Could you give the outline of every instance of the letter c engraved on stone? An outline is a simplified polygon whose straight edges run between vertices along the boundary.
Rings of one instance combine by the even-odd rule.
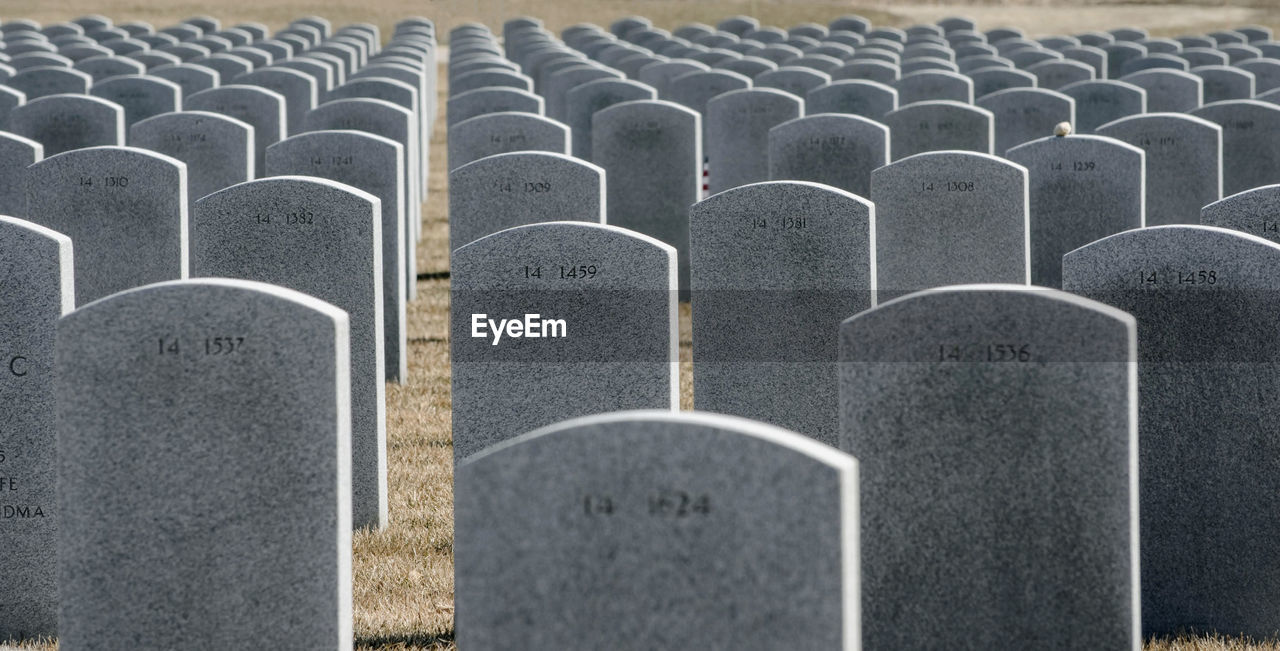
[[[26,362],[27,358],[20,356],[16,356],[9,362],[9,369],[14,376],[21,377],[27,375],[28,371],[24,370],[20,373],[17,367],[19,361]]]

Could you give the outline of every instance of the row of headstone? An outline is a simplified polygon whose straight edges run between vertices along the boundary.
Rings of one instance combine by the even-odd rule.
[[[430,115],[411,92],[404,107],[383,100],[343,99],[306,110],[299,132],[262,149],[264,165],[254,167],[256,125],[225,114],[255,111],[251,99],[263,90],[227,84],[190,95],[228,91],[210,111],[166,111],[131,126],[136,141],[184,158],[124,145],[121,107],[108,105],[116,134],[104,147],[69,141],[65,151],[18,135],[0,134],[1,159],[14,182],[3,195],[4,212],[24,218],[0,217],[0,300],[12,317],[1,330],[0,420],[10,425],[0,436],[0,546],[13,552],[0,579],[0,640],[57,635],[62,648],[207,646],[233,649],[262,643],[313,648],[351,648],[351,529],[387,525],[384,380],[404,377],[404,254],[411,251],[404,206],[420,179],[404,173]],[[360,65],[378,46],[377,28],[354,25],[334,33],[326,20],[306,17],[275,35],[301,52],[349,41],[331,52],[346,74],[358,75],[383,63]],[[407,19],[382,53],[413,50],[421,68],[434,66],[434,26],[427,19]],[[31,102],[68,102],[67,112],[47,124],[49,139],[65,136],[59,127],[97,129],[92,111],[76,113],[71,100],[111,105],[98,97],[66,95]],[[44,34],[30,21],[7,21],[0,29],[6,46],[32,41],[14,34]],[[186,40],[217,31],[216,20],[200,17],[174,27]],[[112,29],[109,19],[92,15],[74,23],[93,35]],[[369,111],[384,104],[400,114],[385,127]],[[397,336],[384,336],[384,312],[397,311]],[[370,73],[362,82],[412,86]],[[244,40],[270,50],[265,30]],[[275,102],[279,126],[288,124],[284,102]],[[286,610],[258,608],[265,598]],[[353,98],[378,89],[351,89]]]
[[[727,520],[716,520],[717,487],[743,487],[703,460],[727,458],[725,474],[758,466],[729,442],[698,452],[705,429],[766,437],[740,421],[646,414],[589,416],[622,409],[675,409],[674,251],[615,223],[610,202],[599,224],[599,174],[565,156],[572,131],[546,129],[548,146],[485,153],[452,170],[450,179],[476,200],[486,192],[528,210],[557,206],[537,219],[473,228],[494,206],[469,213],[452,259],[452,363],[457,500],[458,636],[480,646],[563,645],[569,638],[625,648],[633,639],[728,639],[761,620],[779,624],[799,646],[923,648],[962,636],[985,648],[1009,639],[1090,639],[1084,646],[1135,647],[1142,637],[1191,628],[1270,636],[1280,623],[1265,605],[1280,597],[1280,575],[1261,569],[1274,552],[1275,477],[1242,485],[1227,478],[1259,474],[1251,459],[1274,448],[1266,396],[1240,404],[1273,382],[1267,361],[1277,312],[1269,291],[1278,245],[1240,230],[1280,240],[1273,217],[1280,186],[1254,181],[1271,173],[1264,105],[1246,99],[1206,107],[1195,115],[1119,113],[1093,135],[1059,135],[1009,147],[1005,157],[959,151],[918,153],[888,164],[890,141],[863,146],[885,160],[869,168],[868,200],[838,188],[805,181],[747,182],[689,206],[695,407],[780,425],[853,454],[863,467],[861,551],[823,538],[811,554],[787,555],[786,576],[843,575],[831,559],[861,553],[861,618],[849,608],[850,583],[813,606],[814,592],[796,587],[785,604],[754,602],[769,581],[745,547],[741,558],[720,556],[737,524],[760,516],[748,506],[730,506]],[[504,30],[507,55],[534,90],[563,74],[538,69],[560,56],[536,21],[511,21]],[[626,46],[667,38],[627,18],[606,38],[593,26],[572,27],[582,51],[612,67],[646,55]],[[747,86],[706,96],[698,114],[726,114],[743,127],[724,155],[741,162],[756,116],[731,101],[746,94],[768,100],[787,93]],[[830,504],[838,490],[762,504],[774,522],[803,504]],[[679,576],[701,599],[644,589],[653,574]],[[604,115],[664,100],[615,103],[593,117],[593,152],[599,151]],[[656,129],[636,119],[625,126],[634,148]],[[468,118],[517,120],[532,110],[510,107]],[[557,599],[546,588],[568,582],[581,587],[581,599]],[[668,555],[671,538],[695,543],[674,567]],[[688,148],[669,158],[642,158],[651,168],[689,159]],[[1250,190],[1221,201],[1224,176]],[[833,614],[820,626],[803,619],[817,608]],[[1112,40],[1141,40],[1138,31],[1117,30]],[[786,519],[788,529],[807,532],[813,524]],[[1062,286],[1083,298],[1026,284]],[[567,184],[538,180],[555,169]],[[532,530],[542,545],[517,544]],[[567,573],[548,583],[548,566]],[[835,173],[819,158],[814,172]],[[707,621],[734,623],[721,632]]]

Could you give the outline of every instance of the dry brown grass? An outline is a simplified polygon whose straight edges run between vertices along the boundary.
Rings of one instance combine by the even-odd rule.
[[[380,0],[363,4],[328,1],[267,3],[229,0],[212,9],[205,3],[186,0],[152,4],[122,0],[7,0],[0,8],[0,21],[22,16],[51,23],[94,11],[121,20],[147,20],[161,27],[191,15],[213,12],[227,24],[253,20],[277,29],[298,15],[322,14],[338,25],[353,22],[376,22],[386,35],[398,18],[418,14],[434,18],[442,37],[454,23],[481,19],[497,28],[504,17],[522,14],[540,15],[553,30],[585,20],[604,25],[626,14],[641,13],[667,29],[689,21],[713,22],[732,13],[750,13],[771,24],[790,25],[805,21],[823,22],[839,14],[857,12],[881,23],[901,26],[960,12],[975,17],[983,25],[1016,24],[1034,34],[1071,32],[1133,24],[1149,26],[1155,34],[1170,35],[1254,22],[1280,27],[1280,8],[1243,8],[1247,2],[1231,2],[1231,7],[1182,6],[1176,11],[1157,11],[1148,6],[1080,7],[1078,3],[1019,0],[999,6],[894,5],[860,6],[829,0],[695,2],[691,0],[574,0],[552,4],[529,0],[489,2],[465,1]],[[391,525],[384,531],[358,533],[354,540],[355,629],[358,649],[429,650],[453,648],[452,473],[448,347],[448,280],[443,277],[420,282],[417,300],[409,305],[410,375],[403,385],[388,385],[387,399]],[[424,206],[424,238],[418,247],[420,274],[448,272],[447,179],[444,168],[444,88],[440,88],[441,117],[433,133],[428,200]],[[1146,651],[1280,651],[1280,642],[1257,643],[1203,635],[1148,642]],[[680,306],[681,408],[692,408],[689,308]],[[33,642],[0,646],[0,650],[51,651],[57,642]]]

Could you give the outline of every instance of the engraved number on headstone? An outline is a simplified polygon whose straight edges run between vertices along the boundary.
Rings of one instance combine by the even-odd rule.
[[[1184,285],[1212,285],[1217,283],[1217,275],[1215,270],[1199,270],[1183,271],[1162,274],[1156,271],[1148,271],[1144,270],[1139,272],[1141,285],[1171,284]]]
[[[1029,362],[1032,354],[1030,344],[988,344],[975,343],[971,344],[940,344],[938,361],[943,362]]]

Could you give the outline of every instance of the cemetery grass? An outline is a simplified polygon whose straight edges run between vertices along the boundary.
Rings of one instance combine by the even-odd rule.
[[[438,92],[442,114],[433,133],[428,202],[424,205],[424,237],[418,248],[420,278],[417,299],[408,307],[409,379],[404,385],[387,384],[388,452],[391,520],[385,532],[357,532],[354,539],[354,605],[357,649],[427,650],[453,649],[452,472],[448,346],[448,246],[444,100],[447,75],[442,69]],[[5,3],[0,19],[27,17],[51,23],[93,11],[121,20],[142,19],[162,27],[194,14],[213,12],[228,24],[255,19],[276,30],[298,15],[320,13],[337,25],[359,21],[376,22],[386,36],[398,18],[421,13],[436,19],[443,37],[449,26],[465,20],[482,20],[498,28],[502,13],[542,16],[554,30],[583,20],[604,24],[638,10],[666,29],[688,21],[712,22],[731,13],[750,13],[769,23],[787,25],[805,21],[823,21],[854,10],[879,23],[901,26],[961,11],[987,25],[1018,24],[1035,34],[1082,31],[1131,23],[1149,26],[1154,35],[1172,35],[1254,22],[1280,27],[1280,8],[1249,9],[1248,2],[1230,1],[1226,7],[1184,6],[1176,13],[1139,5],[1080,7],[1078,2],[1054,1],[1048,7],[1017,0],[1005,6],[885,5],[886,10],[868,9],[834,1],[700,2],[653,0],[639,5],[621,0],[574,0],[552,3],[522,0],[496,2],[385,0],[365,5],[305,2],[258,3],[230,0],[215,6],[185,0],[154,5],[128,0],[18,0]],[[1146,651],[1280,651],[1280,642],[1256,643],[1214,636],[1192,636],[1146,642]],[[682,304],[680,346],[681,408],[692,408],[689,308]],[[33,641],[0,648],[47,651],[58,648],[56,642]]]

